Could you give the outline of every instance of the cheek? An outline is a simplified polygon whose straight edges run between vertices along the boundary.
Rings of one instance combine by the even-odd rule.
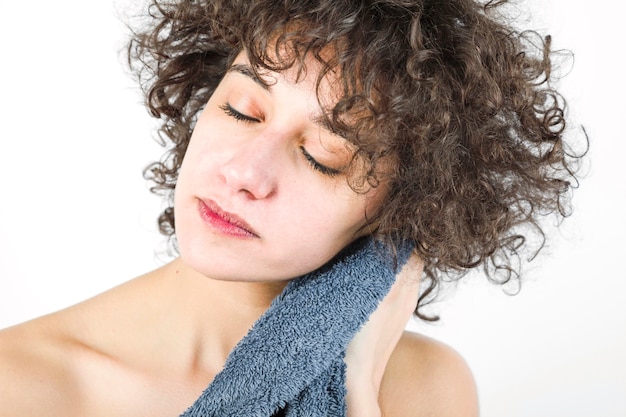
[[[292,218],[296,233],[311,233],[327,245],[335,246],[339,244],[344,246],[358,236],[358,232],[366,222],[365,217],[367,202],[364,196],[357,195],[351,190],[344,190],[340,193],[321,190],[317,192],[312,192],[305,197],[295,198],[289,213],[283,213]]]
[[[372,190],[365,194],[361,194],[357,196],[351,208],[344,213],[344,217],[349,223],[349,228],[353,239],[368,235],[373,233],[377,226],[375,220],[378,213],[386,200],[387,193],[383,188],[372,189]]]
[[[182,182],[185,183],[197,181],[203,178],[209,178],[211,174],[215,169],[215,160],[217,153],[210,148],[215,146],[211,138],[206,129],[200,130],[201,126],[198,125],[191,138],[185,153],[180,170],[178,175],[177,184]]]

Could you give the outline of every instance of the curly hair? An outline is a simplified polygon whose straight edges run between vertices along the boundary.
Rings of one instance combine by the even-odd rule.
[[[365,161],[365,173],[348,179],[356,192],[384,181],[389,187],[389,196],[376,218],[376,236],[390,242],[408,238],[416,242],[416,253],[425,261],[424,286],[415,313],[425,319],[436,319],[420,313],[421,307],[434,299],[441,280],[459,278],[471,269],[481,265],[492,282],[505,283],[519,278],[518,263],[523,251],[538,252],[528,237],[545,239],[541,219],[551,213],[560,218],[569,215],[570,190],[576,183],[577,157],[565,142],[565,101],[553,86],[551,39],[530,31],[516,31],[497,10],[506,1],[432,0],[151,0],[148,23],[134,33],[129,46],[129,63],[139,78],[150,114],[162,120],[159,136],[168,149],[163,159],[146,167],[145,176],[155,183],[151,191],[168,196],[170,205],[158,218],[161,232],[172,237],[175,231],[172,197],[177,175],[199,113],[238,53],[245,50],[254,69],[281,71],[294,66],[306,72],[305,57],[314,57],[321,65],[317,86],[329,71],[339,74],[342,93],[337,103],[325,115],[332,130],[346,138],[355,151],[353,161]],[[382,160],[393,161],[389,170],[376,169]]]

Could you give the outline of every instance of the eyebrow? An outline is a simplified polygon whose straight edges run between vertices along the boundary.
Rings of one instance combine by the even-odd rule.
[[[327,118],[323,115],[311,115],[310,120],[315,124],[332,134],[340,137],[343,139],[347,140],[347,137],[342,134],[341,134],[335,130]]]
[[[241,74],[249,78],[265,90],[271,93],[271,85],[269,85],[254,71],[250,65],[242,64],[233,64],[228,68],[227,73],[236,72]],[[312,115],[309,117],[312,122],[330,133],[338,136],[344,139],[348,139],[343,135],[337,133],[324,115]]]
[[[249,65],[241,64],[234,64],[227,69],[228,73],[232,72],[236,72],[248,77],[263,88],[263,89],[267,91],[271,91],[270,86],[263,80],[259,76]]]

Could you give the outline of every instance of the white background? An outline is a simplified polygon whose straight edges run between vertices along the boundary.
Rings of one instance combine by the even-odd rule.
[[[35,0],[3,4],[0,31],[0,182],[0,329],[78,302],[165,262],[164,241],[153,224],[162,203],[149,193],[140,170],[162,152],[152,139],[153,123],[141,106],[141,98],[132,80],[125,74],[120,56],[125,31],[110,0]],[[444,340],[463,354],[476,374],[483,417],[600,417],[626,417],[626,289],[626,274],[623,265],[626,232],[624,171],[626,147],[622,124],[626,117],[622,20],[619,12],[592,6],[580,0],[537,0],[519,5],[532,9],[532,26],[554,36],[555,48],[569,48],[576,54],[573,70],[561,84],[576,122],[585,126],[592,142],[586,174],[574,199],[575,213],[553,237],[547,251],[527,270],[521,294],[511,298],[477,276],[446,292],[435,308],[443,317],[437,325],[412,323],[410,327]]]

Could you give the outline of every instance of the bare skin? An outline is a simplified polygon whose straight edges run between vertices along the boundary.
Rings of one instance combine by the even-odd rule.
[[[194,129],[178,178],[175,197],[176,235],[181,257],[171,263],[69,309],[0,332],[0,417],[60,416],[65,417],[177,416],[189,407],[222,368],[229,353],[285,286],[287,280],[319,268],[353,240],[368,233],[367,215],[380,208],[385,196],[385,186],[356,194],[342,175],[347,150],[344,140],[319,123],[320,103],[316,94],[314,70],[299,82],[293,68],[280,73],[264,72],[271,88],[260,82],[243,53],[239,55],[205,106]],[[474,383],[465,363],[452,351],[424,337],[402,333],[416,301],[421,263],[414,258],[402,271],[390,293],[347,348],[348,417],[407,416],[476,416],[477,410]],[[334,100],[332,79],[325,85],[324,101]]]
[[[132,416],[178,416],[193,402],[221,368],[229,352],[268,306],[271,300],[283,288],[284,283],[247,283],[210,280],[191,271],[179,259],[167,265],[75,306],[0,332],[0,417],[61,416],[65,417]],[[451,349],[426,337],[405,332],[394,341],[379,346],[390,351],[388,363],[384,357],[382,378],[370,378],[379,388],[378,402],[382,416],[478,416],[476,394],[472,376],[463,360]],[[362,372],[349,361],[359,353],[348,354],[349,384],[355,380],[350,372]],[[351,345],[352,351],[360,349]]]

